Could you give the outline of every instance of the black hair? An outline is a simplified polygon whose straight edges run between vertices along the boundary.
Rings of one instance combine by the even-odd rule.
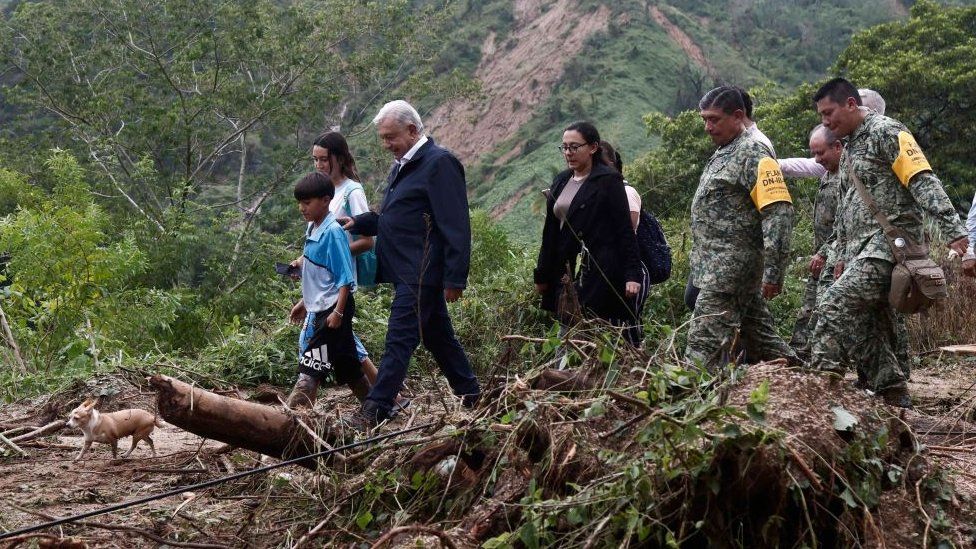
[[[600,134],[594,125],[585,121],[577,121],[565,128],[565,131],[577,131],[582,137],[587,145],[597,144],[598,148],[592,156],[593,164],[607,164],[602,151]]]
[[[333,184],[329,176],[319,172],[311,172],[303,177],[295,184],[294,191],[294,196],[297,201],[312,199],[315,198],[334,197],[335,192]]]
[[[356,181],[360,181],[355,161],[350,152],[347,141],[341,133],[332,131],[320,135],[313,141],[313,146],[318,146],[327,150],[329,154],[339,164],[342,174],[346,177]]]
[[[734,86],[733,88],[738,91],[741,96],[744,108],[745,113],[747,118],[752,119],[753,115],[753,102],[751,97],[747,91],[740,87]]]
[[[623,165],[621,156],[620,155],[611,144],[605,141],[601,141],[601,148],[605,162],[610,166],[615,168],[618,172],[622,174]]]
[[[813,97],[813,102],[816,103],[825,98],[829,98],[834,102],[838,104],[843,105],[847,103],[848,98],[854,98],[857,105],[862,105],[862,101],[857,87],[849,81],[841,77],[837,77],[828,81],[820,87]]]
[[[699,103],[699,110],[703,111],[712,108],[717,108],[726,114],[731,114],[738,110],[746,111],[746,106],[742,91],[738,88],[731,86],[719,86],[706,93],[701,99]]]

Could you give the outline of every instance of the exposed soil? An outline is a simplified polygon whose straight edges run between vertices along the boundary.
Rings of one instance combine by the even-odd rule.
[[[502,399],[539,402],[536,422],[523,424],[512,434],[512,447],[486,449],[491,454],[508,459],[489,498],[482,492],[486,469],[462,452],[458,439],[380,453],[367,469],[340,482],[328,471],[316,473],[293,466],[88,520],[88,524],[66,526],[62,532],[93,547],[155,547],[163,540],[207,546],[289,546],[317,524],[310,523],[308,509],[320,508],[326,524],[331,510],[338,509],[343,487],[397,467],[426,472],[453,462],[456,471],[444,494],[475,498],[461,520],[429,533],[419,524],[390,537],[394,544],[437,546],[437,536],[449,535],[459,547],[474,546],[518,517],[516,502],[523,497],[534,474],[549,493],[557,494],[570,482],[584,483],[606,472],[598,457],[600,448],[626,448],[634,442],[621,422],[641,409],[623,400],[608,406],[606,415],[581,423],[571,418],[594,400],[572,396],[602,379],[585,373],[547,371],[533,380],[511,378],[481,414],[489,413]],[[802,462],[825,487],[831,483],[830,466],[850,441],[835,430],[835,406],[854,414],[865,433],[886,425],[892,430],[892,464],[909,455],[911,482],[885,489],[865,531],[876,532],[875,544],[892,548],[921,546],[923,539],[932,535],[922,510],[935,519],[932,506],[918,504],[915,485],[926,495],[924,479],[944,472],[955,485],[943,507],[958,543],[972,540],[976,495],[976,426],[964,420],[973,404],[972,369],[968,362],[943,362],[914,373],[913,391],[920,411],[904,413],[884,405],[875,397],[824,377],[772,364],[751,366],[726,396],[729,406],[745,411],[754,392],[766,381],[765,425],[785,434],[785,444],[800,457],[785,457],[789,474],[799,479],[807,475]],[[251,452],[227,449],[166,424],[154,432],[157,457],[141,445],[128,460],[112,460],[108,446],[96,444],[85,461],[72,462],[82,441],[79,432],[66,430],[24,445],[28,458],[0,457],[0,528],[9,530],[43,522],[43,516],[65,516],[204,481],[270,462]],[[63,394],[0,406],[0,426],[37,425],[62,416],[92,392],[90,383]],[[437,386],[417,392],[410,409],[390,429],[440,420],[445,425],[463,425],[473,417],[440,397]],[[153,394],[123,384],[119,393],[104,405],[106,411],[133,406],[153,410]],[[352,410],[355,405],[345,389],[330,389],[322,394],[315,410],[332,417]],[[750,457],[745,472],[784,472],[781,458],[761,452]],[[905,447],[897,426],[911,426],[921,444],[929,446],[919,454]],[[744,490],[756,490],[767,477],[748,476],[738,480]],[[264,400],[274,393],[261,387],[238,396]],[[558,395],[550,406],[539,396],[546,390]],[[307,547],[329,543],[329,535],[308,542]],[[330,535],[355,536],[352,532],[337,531]]]
[[[653,20],[664,29],[672,40],[684,51],[687,56],[710,75],[714,77],[716,73],[714,66],[710,63],[700,46],[686,33],[679,27],[669,20],[665,14],[655,5],[649,6],[649,12]]]
[[[494,34],[490,34],[482,46],[482,59],[474,75],[482,84],[482,97],[475,100],[458,100],[441,105],[429,116],[428,125],[441,143],[451,149],[466,163],[476,160],[479,154],[494,149],[496,145],[512,135],[533,116],[535,107],[547,100],[555,83],[562,77],[566,64],[581,51],[586,41],[593,33],[606,29],[611,12],[605,5],[590,13],[582,14],[577,11],[577,3],[572,0],[560,0],[550,3],[539,0],[517,0],[515,4],[515,28],[510,37],[499,45]]]

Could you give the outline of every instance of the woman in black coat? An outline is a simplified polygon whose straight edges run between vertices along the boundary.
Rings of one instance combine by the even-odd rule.
[[[560,149],[569,168],[554,178],[548,197],[541,246],[534,277],[536,289],[542,296],[542,307],[555,313],[562,286],[561,280],[567,269],[571,271],[585,317],[598,317],[616,324],[629,324],[635,322],[633,310],[627,302],[640,292],[642,275],[636,237],[631,224],[627,199],[621,174],[606,164],[600,149],[600,136],[593,124],[578,122],[566,127]]]

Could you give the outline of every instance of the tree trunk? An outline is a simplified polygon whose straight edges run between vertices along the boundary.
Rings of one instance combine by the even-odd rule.
[[[16,365],[20,373],[27,373],[27,366],[20,349],[14,337],[6,316],[0,305],[0,327],[4,340],[10,348]]]
[[[150,376],[149,382],[157,391],[157,405],[160,416],[168,422],[197,435],[285,460],[300,457],[318,451],[314,434],[300,424],[297,417],[272,407],[217,395],[164,375]],[[331,428],[322,424],[318,429],[322,439],[333,441],[337,438]],[[317,466],[314,459],[300,465],[313,470]]]

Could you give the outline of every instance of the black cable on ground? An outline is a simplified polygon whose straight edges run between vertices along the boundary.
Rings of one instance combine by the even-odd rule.
[[[203,482],[193,485],[183,487],[163,493],[145,497],[96,510],[87,512],[8,532],[0,533],[0,540],[6,539],[60,525],[120,510],[191,491],[207,488],[215,485],[289,465],[297,464],[309,460],[327,456],[337,452],[374,443],[408,433],[421,430],[436,425],[436,421],[422,425],[417,426],[355,442],[301,457]]]

